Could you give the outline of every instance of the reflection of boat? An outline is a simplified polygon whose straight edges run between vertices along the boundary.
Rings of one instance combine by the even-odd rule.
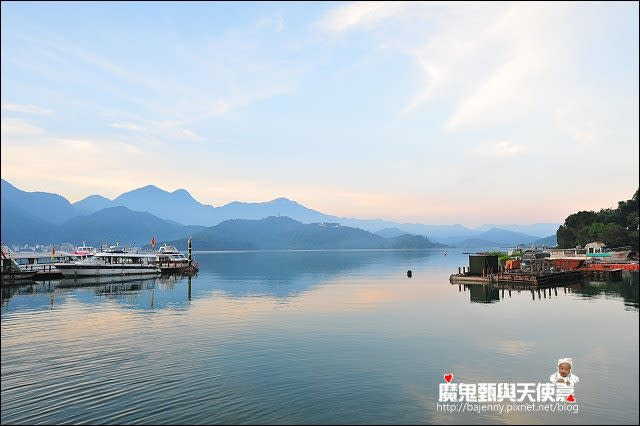
[[[114,284],[133,283],[139,281],[155,281],[155,279],[159,274],[154,275],[144,274],[138,274],[140,275],[108,276],[86,276],[77,278],[73,277],[65,278],[59,281],[56,287],[65,288],[90,286],[100,286]]]
[[[143,274],[155,274],[160,273],[160,268],[155,264],[157,256],[153,254],[130,253],[120,246],[115,246],[106,251],[94,255],[94,256],[83,260],[66,263],[56,263],[55,266],[65,277],[94,276],[130,275]]]

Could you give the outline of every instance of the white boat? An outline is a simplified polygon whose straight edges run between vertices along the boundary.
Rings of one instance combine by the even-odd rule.
[[[22,271],[14,259],[5,256],[3,250],[3,255],[1,259],[1,272],[0,274],[1,280],[4,284],[5,281],[10,282],[29,279],[33,279],[37,272],[35,271]]]
[[[65,263],[56,263],[55,266],[65,277],[96,276],[107,276],[149,274],[156,274],[161,272],[160,268],[156,265],[157,255],[153,254],[130,253],[126,249],[115,246],[104,252],[97,253],[93,256],[82,260]]]
[[[189,262],[187,258],[183,253],[179,251],[173,246],[168,246],[165,244],[158,250],[157,255],[157,262],[159,267],[164,270],[171,269],[179,269],[184,268],[189,266]]]
[[[41,274],[54,274],[59,272],[54,264],[68,262],[76,259],[72,253],[60,251],[52,252],[10,252],[9,258],[10,257],[15,260],[21,270],[27,272],[35,272]]]
[[[88,246],[86,245],[84,241],[83,240],[83,245],[76,248],[75,249],[72,253],[74,256],[80,259],[83,259],[94,256],[97,252],[97,251],[94,247]]]

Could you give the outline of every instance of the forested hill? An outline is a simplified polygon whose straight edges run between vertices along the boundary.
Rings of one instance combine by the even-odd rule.
[[[639,212],[638,189],[631,199],[618,202],[618,207],[614,209],[606,208],[597,212],[591,211],[582,211],[569,215],[557,231],[557,240],[560,248],[571,248],[577,245],[583,246],[589,242],[600,241],[612,248],[631,246],[637,251],[639,247]]]

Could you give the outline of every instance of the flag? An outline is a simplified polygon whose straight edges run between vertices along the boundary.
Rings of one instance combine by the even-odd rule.
[[[152,237],[151,244],[153,249],[155,246],[155,237]]]

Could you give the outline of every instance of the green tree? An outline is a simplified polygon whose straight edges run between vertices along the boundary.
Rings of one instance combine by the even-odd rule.
[[[635,193],[630,200],[620,201],[615,209],[608,208],[602,209],[598,212],[588,211],[579,211],[568,216],[563,225],[558,228],[556,235],[559,247],[568,248],[586,244],[595,241],[600,241],[613,248],[617,247],[630,246],[638,250],[640,244],[638,240],[639,228],[639,189]]]

